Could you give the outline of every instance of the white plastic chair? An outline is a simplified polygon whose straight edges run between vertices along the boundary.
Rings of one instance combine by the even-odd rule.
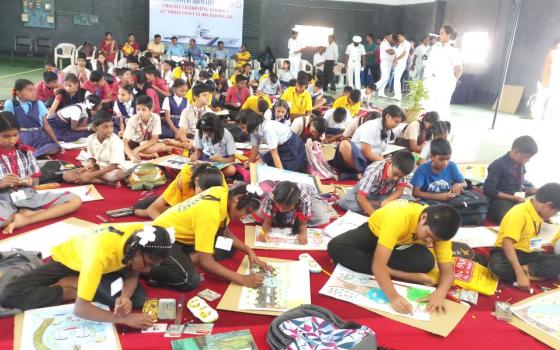
[[[252,68],[256,70],[260,70],[261,69],[261,65],[259,61],[255,59],[256,60],[252,60]]]
[[[97,51],[97,47],[95,46],[93,46],[92,56],[85,59],[90,62],[91,65],[91,61],[95,60],[96,53]],[[78,61],[77,60],[78,55],[80,51],[83,47],[83,45],[81,45],[77,47],[74,54],[74,62]]]
[[[313,66],[309,61],[305,60],[301,60],[301,63],[300,70],[302,70],[309,74],[313,74]]]
[[[282,65],[284,61],[289,60],[288,58],[277,58],[276,61],[276,72],[278,72],[282,69]]]
[[[76,46],[74,44],[68,43],[60,43],[54,48],[54,52],[55,64],[60,68],[62,68],[58,66],[59,62],[59,59],[70,59],[72,65],[75,61]]]
[[[338,83],[336,83],[337,88],[338,87],[343,87],[347,84],[346,81],[346,75],[344,71],[343,73],[344,66],[342,63],[338,62],[334,67],[333,72],[334,72],[335,80],[336,82],[336,77],[338,77]]]

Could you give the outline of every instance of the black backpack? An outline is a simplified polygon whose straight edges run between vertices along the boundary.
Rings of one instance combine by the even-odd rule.
[[[41,176],[39,180],[39,184],[44,184],[58,182],[63,182],[63,171],[70,170],[76,168],[74,164],[58,160],[48,160],[42,161],[38,161],[41,173]]]
[[[489,199],[482,194],[476,191],[464,190],[461,194],[445,202],[430,200],[426,200],[427,203],[432,204],[447,204],[457,209],[461,215],[462,221],[462,225],[471,225],[478,226],[482,225],[486,217]]]
[[[19,309],[4,308],[1,304],[6,286],[16,278],[42,265],[41,252],[17,250],[15,249],[11,251],[0,252],[0,317],[12,316],[21,312]]]
[[[327,309],[318,306],[306,304],[290,310],[275,318],[270,325],[267,336],[267,343],[274,350],[283,350],[288,347],[300,349],[301,347],[297,344],[305,344],[303,349],[309,349],[316,348],[312,345],[321,345],[321,340],[323,336],[329,338],[334,348],[357,350],[378,350],[375,332],[367,327],[358,324],[352,321],[345,321]],[[286,327],[292,329],[296,327],[298,331],[293,333],[292,331],[284,332],[282,329]],[[351,337],[347,334],[348,330],[353,330]]]

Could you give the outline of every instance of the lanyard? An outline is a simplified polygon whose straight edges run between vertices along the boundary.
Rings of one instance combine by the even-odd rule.
[[[535,228],[535,234],[538,236],[540,233],[541,228],[542,224],[542,223],[538,225],[537,224],[533,219],[534,230]]]
[[[146,128],[144,131],[143,123],[140,119],[139,122],[139,126],[141,130],[142,136],[142,141],[146,141],[148,136],[149,130],[150,129],[148,124],[148,122],[149,124],[152,118],[150,115],[150,119],[149,119],[146,124]]]

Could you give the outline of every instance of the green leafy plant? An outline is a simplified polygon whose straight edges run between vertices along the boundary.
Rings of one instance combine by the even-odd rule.
[[[408,103],[408,108],[415,111],[418,111],[422,109],[422,101],[429,99],[429,91],[425,88],[423,80],[410,80],[405,82],[409,90],[405,97]]]

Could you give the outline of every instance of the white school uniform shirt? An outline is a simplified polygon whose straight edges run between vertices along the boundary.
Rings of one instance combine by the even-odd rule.
[[[281,89],[281,85],[278,79],[274,85],[268,78],[260,81],[257,91],[261,91],[266,94],[269,95],[278,95]]]
[[[346,108],[346,116],[344,120],[342,122],[338,123],[334,120],[334,113],[335,109],[331,108],[325,112],[323,118],[327,121],[327,125],[329,128],[346,129],[352,118],[350,111],[349,112]]]
[[[324,65],[318,66],[320,63],[324,63],[325,61],[324,55],[322,55],[318,52],[314,54],[313,59],[313,64],[317,69],[321,69],[321,71],[324,67]]]
[[[387,52],[388,49],[392,49],[392,47],[391,45],[388,41],[384,39],[380,45],[380,57],[381,61],[391,61],[393,60],[395,56],[388,53]]]
[[[189,133],[194,135],[197,132],[196,125],[200,117],[204,114],[214,112],[211,108],[207,106],[203,106],[202,108],[197,108],[194,104],[190,104],[188,107],[183,110],[180,116],[179,125],[179,129],[186,129],[188,134]]]
[[[292,73],[290,70],[287,70],[281,69],[279,74],[278,76],[278,80],[281,81],[289,82],[291,80],[296,78]]]
[[[172,69],[168,70],[170,71],[165,72],[161,71],[161,75],[162,77],[167,83],[169,87],[172,87],[174,83],[173,74]]]
[[[362,56],[366,55],[365,47],[361,44],[360,43],[357,47],[352,43],[347,46],[345,53],[348,57],[348,64],[356,63],[361,64]]]
[[[462,61],[460,53],[458,49],[450,44],[449,42],[444,45],[440,42],[434,44],[426,62],[425,61],[424,76],[426,78],[434,78],[443,80],[453,84],[456,80],[454,73],[454,67],[462,65]]]
[[[327,46],[326,50],[323,55],[323,56],[325,60],[329,60],[338,61],[339,56],[338,49],[338,45],[334,42]]]
[[[89,158],[94,158],[100,167],[105,167],[111,164],[121,165],[125,162],[124,147],[123,141],[115,134],[112,134],[101,143],[95,133],[88,137],[87,142],[87,152]]]
[[[84,104],[80,103],[78,104],[71,105],[63,108],[57,112],[59,116],[66,120],[79,122],[82,119],[88,117],[87,108]],[[56,113],[50,117],[58,117]]]
[[[134,142],[140,143],[144,141],[148,141],[150,138],[150,136],[159,135],[161,134],[161,120],[160,116],[152,112],[151,115],[147,122],[145,123],[141,121],[139,116],[135,115],[129,118],[123,135],[123,139],[127,139]]]
[[[135,112],[133,105],[132,107],[133,101],[132,97],[128,102],[123,103],[124,106],[127,112],[127,116],[131,116],[135,114]],[[121,112],[118,106],[118,100],[116,100],[113,105],[113,110],[115,115],[116,115],[118,111],[119,115]]]
[[[161,110],[166,111],[170,111],[170,104],[169,99],[170,97],[166,97],[162,105]],[[172,98],[173,98],[177,105],[180,105],[185,98],[183,97],[178,96],[174,94],[171,97]],[[188,100],[187,102],[187,107],[184,108],[187,108],[188,106]]]
[[[292,134],[290,127],[274,120],[267,120],[265,119],[261,125],[252,133],[250,137],[252,146],[258,146],[262,143],[268,145],[269,149],[275,149],[282,145],[288,141]]]
[[[405,54],[402,58],[397,61],[398,62],[398,66],[403,67],[405,67],[407,63],[410,52],[411,45],[409,41],[407,40],[406,40],[402,42],[404,43],[400,43],[395,50],[395,58],[398,57],[404,52]]]
[[[294,58],[296,59],[301,58],[302,55],[301,52],[297,53],[294,52],[300,50],[304,47],[303,46],[298,39],[290,38],[288,42],[289,59],[290,58]]]
[[[355,144],[361,149],[362,144],[368,144],[372,146],[374,153],[379,155],[383,153],[387,146],[387,142],[392,132],[387,131],[388,137],[384,140],[381,139],[382,122],[382,118],[378,118],[373,120],[370,120],[364,123],[357,129],[352,138],[351,141]]]
[[[226,129],[224,129],[224,134],[222,139],[218,143],[214,144],[210,138],[205,135],[200,138],[198,131],[194,140],[194,147],[200,150],[205,154],[210,157],[215,156],[219,156],[223,157],[230,156],[234,155],[236,151],[236,145],[233,137],[230,132]]]

